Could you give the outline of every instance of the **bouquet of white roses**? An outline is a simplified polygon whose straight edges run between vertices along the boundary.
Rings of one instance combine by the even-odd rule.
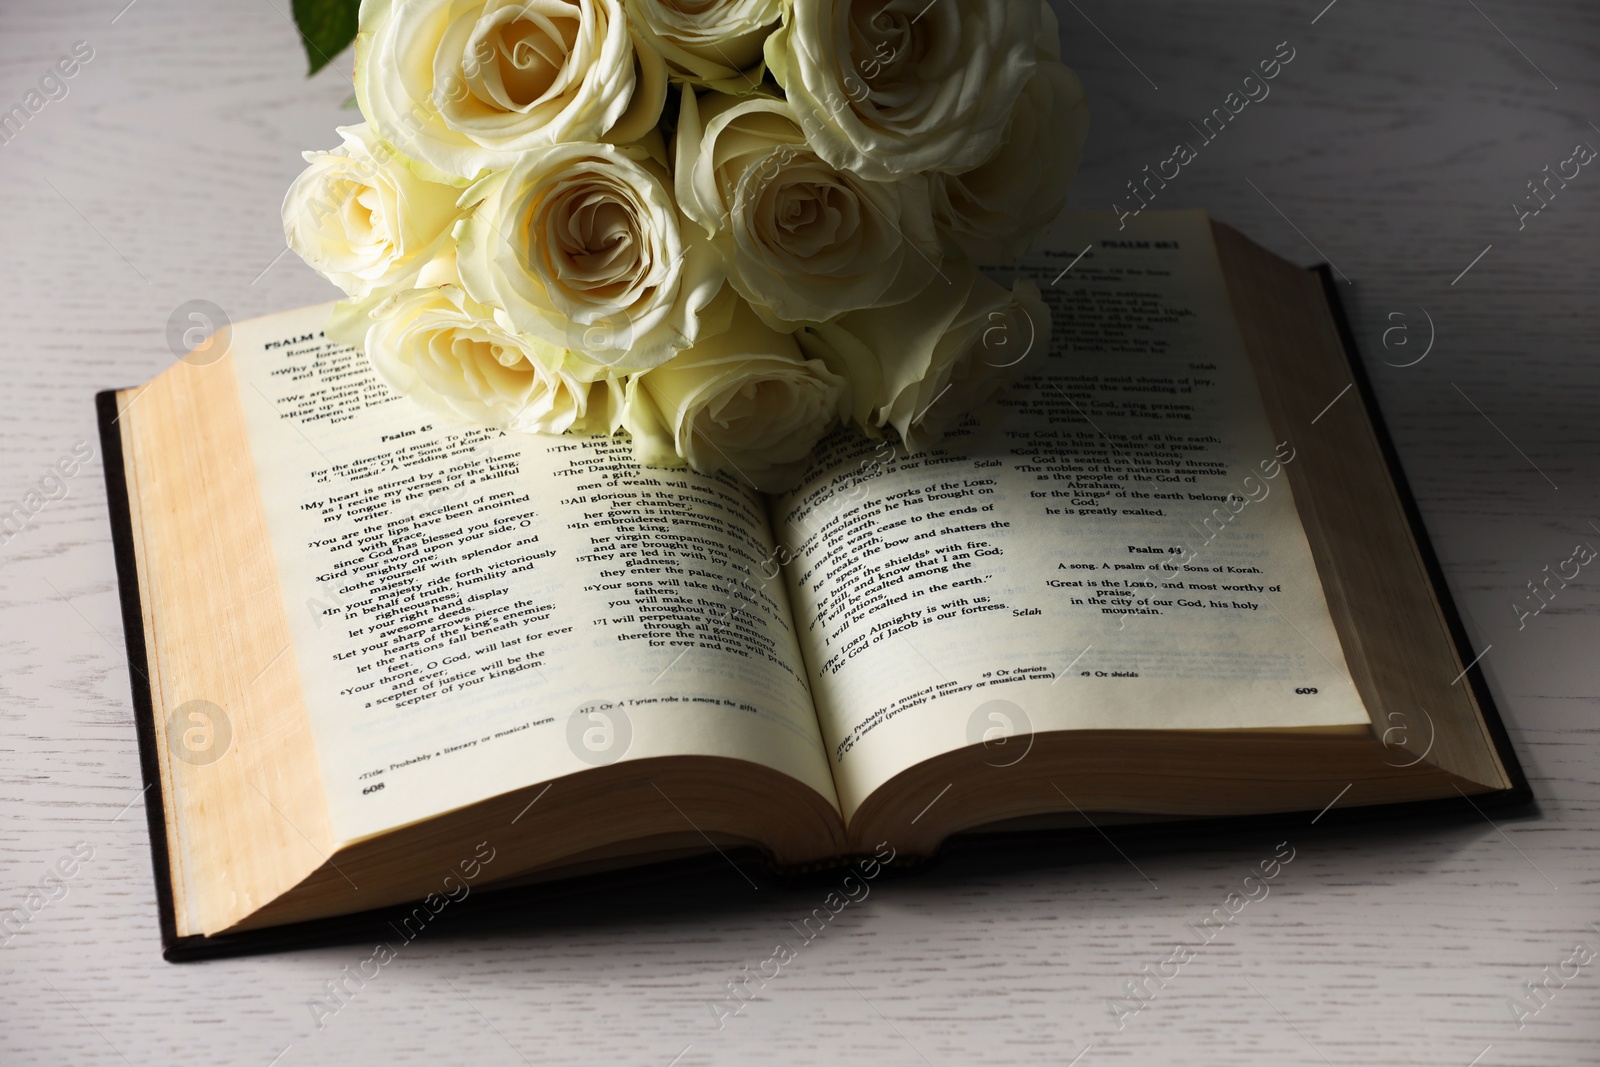
[[[310,166],[291,186],[282,211],[289,246],[346,292],[328,332],[361,348],[386,382],[431,410],[515,432],[629,434],[642,464],[735,470],[766,490],[792,482],[823,435],[845,421],[876,437],[891,427],[909,449],[922,449],[995,392],[1022,360],[994,342],[1047,344],[1050,316],[1031,282],[1002,288],[973,266],[1015,260],[1061,209],[1087,127],[1081,85],[1059,59],[1056,20],[1042,0],[363,0],[356,39],[355,96],[366,122],[341,129],[341,147],[305,155]]]

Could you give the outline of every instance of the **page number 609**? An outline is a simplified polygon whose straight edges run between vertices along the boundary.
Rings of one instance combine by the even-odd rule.
[[[1298,695],[1313,695],[1317,693],[1318,689],[1314,687],[1297,687],[1294,692]]]

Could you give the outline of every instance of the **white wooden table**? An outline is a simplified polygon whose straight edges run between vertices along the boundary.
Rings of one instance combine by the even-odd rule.
[[[1587,572],[1520,631],[1511,603],[1582,540],[1600,543],[1600,375],[1595,364],[1600,168],[1586,168],[1519,232],[1511,203],[1539,171],[1600,140],[1600,10],[1586,3],[1456,0],[1392,6],[1354,0],[1165,5],[1058,0],[1067,56],[1092,93],[1093,128],[1073,207],[1105,208],[1284,40],[1296,51],[1264,102],[1253,104],[1158,198],[1155,207],[1202,207],[1301,263],[1328,258],[1341,270],[1371,373],[1436,545],[1542,808],[1536,817],[1360,831],[1309,825],[1290,835],[1298,855],[1268,899],[1252,906],[1120,1031],[1107,1005],[1144,963],[1159,964],[1189,921],[1212,909],[1280,835],[1181,852],[1128,849],[1147,881],[1111,849],[1087,848],[1080,864],[1015,872],[968,871],[883,885],[844,915],[721,1031],[707,1006],[744,965],[756,966],[821,893],[756,896],[736,878],[706,884],[701,908],[586,915],[503,930],[420,937],[320,1030],[306,1002],[371,952],[356,946],[180,967],[161,962],[99,455],[0,552],[0,909],[17,904],[78,841],[94,855],[0,952],[0,1063],[13,1064],[680,1063],[1083,1063],[1579,1064],[1600,1062],[1600,960],[1581,969],[1518,1029],[1507,1000],[1585,943],[1599,951],[1600,577]],[[166,0],[76,1],[0,8],[0,107],[10,107],[80,39],[95,55],[0,153],[0,427],[0,512],[19,502],[79,440],[96,444],[91,393],[146,380],[169,362],[166,319],[184,300],[211,299],[236,319],[330,298],[331,290],[283,248],[277,207],[305,149],[333,144],[351,58],[308,82],[284,0],[205,5]]]

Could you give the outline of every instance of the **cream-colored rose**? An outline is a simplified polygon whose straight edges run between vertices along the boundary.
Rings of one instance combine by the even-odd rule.
[[[925,171],[962,171],[976,166],[993,153],[1017,98],[1034,69],[1041,16],[1037,0],[792,0],[785,24],[768,39],[764,56],[816,151],[831,164],[879,181]]]
[[[456,207],[460,189],[419,178],[394,148],[380,140],[368,124],[339,128],[344,143],[333,151],[304,153],[309,165],[290,186],[281,209],[287,245],[350,296],[363,297],[375,290],[406,283],[448,238],[449,229],[460,213]]]
[[[458,287],[448,286],[403,290],[381,300],[340,304],[327,330],[330,337],[358,344],[377,372],[389,385],[427,410],[455,419],[517,432],[557,434],[567,432],[610,433],[620,425],[621,382],[601,377],[560,350],[507,332],[494,322],[489,310],[473,303]]]
[[[677,135],[677,194],[684,213],[704,227],[722,257],[732,285],[774,326],[783,329],[801,321],[825,321],[847,311],[903,301],[927,284],[942,257],[925,178],[916,175],[893,181],[871,181],[824,162],[806,143],[804,134],[785,101],[763,96],[733,97],[684,91]]]
[[[1048,60],[1061,61],[1060,37],[1060,24],[1048,0],[1040,0],[1040,21],[1038,33],[1035,39],[1036,50],[1040,60]]]
[[[625,0],[630,22],[644,42],[662,56],[677,79],[731,93],[748,92],[758,87],[762,79],[762,49],[766,38],[782,19],[783,0]]]
[[[456,229],[461,286],[476,300],[495,309],[503,327],[576,352],[620,372],[656,367],[702,337],[725,327],[730,304],[719,298],[725,276],[714,248],[690,226],[681,225],[666,169],[640,151],[638,160],[609,144],[572,143],[531,151],[511,170],[490,175],[465,193],[463,203],[478,202]]]
[[[508,168],[528,149],[566,141],[633,141],[655,126],[666,94],[666,66],[653,49],[637,47],[620,0],[365,0],[361,7],[355,50],[355,93],[363,114],[389,140],[410,156],[447,175],[471,179],[488,170]]]
[[[726,471],[767,492],[788,489],[807,465],[813,445],[842,419],[846,383],[818,360],[806,359],[790,335],[771,330],[740,300],[728,330],[698,344],[659,367],[628,379],[624,424],[633,438],[636,458],[645,466],[690,467],[700,472]]]
[[[849,380],[854,420],[871,433],[892,425],[911,452],[932,448],[949,428],[988,401],[1004,385],[1049,351],[1051,316],[1032,281],[1017,280],[1009,292],[969,264],[947,266],[948,281],[936,279],[921,293],[901,305],[855,312],[832,323],[808,328],[797,336],[804,350]]]
[[[1071,70],[1053,60],[1041,59],[1012,112],[1003,142],[991,157],[974,169],[958,174],[941,173],[931,176],[935,217],[966,254],[981,263],[1003,264],[1020,258],[1060,213],[1077,170],[1088,128],[1088,109],[1081,82]]]

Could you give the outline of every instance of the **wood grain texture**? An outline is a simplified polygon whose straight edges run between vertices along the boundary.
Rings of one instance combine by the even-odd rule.
[[[1156,207],[1201,207],[1298,263],[1328,258],[1339,268],[1375,386],[1444,567],[1542,807],[1537,817],[1346,829],[1332,816],[1289,836],[1297,854],[1266,899],[1249,906],[1120,1030],[1107,1004],[1271,853],[1278,835],[1170,849],[1088,850],[1073,864],[999,871],[968,866],[874,887],[719,1031],[709,1008],[744,965],[756,969],[823,893],[757,894],[731,871],[690,905],[540,917],[489,929],[429,929],[320,1027],[306,1003],[371,953],[356,947],[179,967],[161,963],[102,483],[93,463],[0,551],[0,907],[20,903],[76,841],[95,853],[0,951],[0,1063],[104,1064],[536,1063],[1046,1063],[1120,1063],[1550,1065],[1600,1062],[1600,964],[1587,966],[1518,1030],[1506,1002],[1581,941],[1600,948],[1600,676],[1600,574],[1585,573],[1520,630],[1511,602],[1582,539],[1600,544],[1600,374],[1595,359],[1600,174],[1588,168],[1520,232],[1510,203],[1539,170],[1600,139],[1600,9],[1578,1],[1539,2],[1161,4],[1058,0],[1065,54],[1092,94],[1092,132],[1072,207],[1105,208],[1284,40],[1297,50],[1265,101],[1252,105],[1160,194]],[[145,381],[171,362],[164,324],[184,300],[212,299],[236,319],[328,299],[332,290],[282,249],[278,205],[305,149],[333,144],[350,68],[347,54],[310,82],[282,0],[213,5],[98,0],[0,7],[0,106],[9,107],[78,39],[96,56],[0,153],[2,509],[22,499],[78,439],[94,443],[93,391]],[[1426,335],[1425,310],[1438,333],[1429,357],[1410,368]]]

